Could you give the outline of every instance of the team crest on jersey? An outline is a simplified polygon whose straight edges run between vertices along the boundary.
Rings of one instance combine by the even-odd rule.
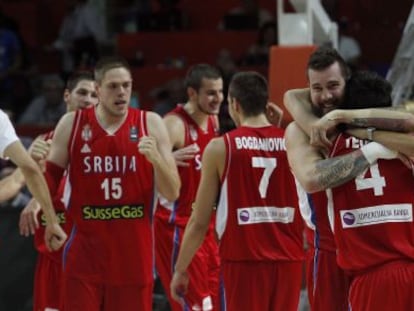
[[[89,124],[87,124],[83,127],[81,135],[82,139],[86,142],[90,140],[91,140],[92,136],[92,132]]]
[[[81,153],[90,153],[91,151],[91,150],[88,144],[86,143],[85,142],[81,150]]]
[[[130,140],[133,141],[138,141],[138,131],[137,127],[133,126],[130,129],[130,134],[129,132]]]
[[[190,136],[193,141],[196,141],[198,138],[198,134],[196,129],[192,126],[189,127]]]

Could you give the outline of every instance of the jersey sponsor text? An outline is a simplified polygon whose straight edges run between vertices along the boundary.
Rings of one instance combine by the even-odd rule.
[[[102,207],[92,206],[85,206],[82,208],[83,220],[106,220],[127,219],[138,219],[144,217],[144,205],[137,205],[133,206],[127,205],[122,206],[106,206]]]

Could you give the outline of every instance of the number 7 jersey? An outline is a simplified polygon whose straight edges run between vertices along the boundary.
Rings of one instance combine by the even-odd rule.
[[[228,133],[223,136],[226,147],[226,163],[221,182],[221,189],[216,218],[216,229],[220,242],[220,252],[222,260],[235,261],[254,261],[303,260],[303,224],[298,207],[298,200],[295,183],[288,164],[285,146],[284,131],[273,126],[267,126],[262,128],[240,127]]]

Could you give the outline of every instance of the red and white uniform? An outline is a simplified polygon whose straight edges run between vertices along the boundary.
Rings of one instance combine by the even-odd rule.
[[[216,229],[220,242],[220,252],[225,292],[225,299],[228,310],[297,310],[302,274],[302,264],[304,255],[302,234],[303,226],[299,211],[294,179],[288,164],[283,130],[272,126],[258,128],[240,127],[224,135],[227,154],[216,218]]]
[[[413,222],[414,180],[412,170],[408,169],[399,159],[394,160],[379,160],[375,163],[365,172],[356,178],[338,187],[332,189],[332,199],[329,203],[334,212],[334,232],[338,253],[338,262],[341,267],[354,276],[349,293],[350,307],[354,310],[411,310],[414,306],[413,294],[414,290],[414,226]],[[336,156],[346,154],[361,147],[365,141],[341,133],[336,140],[330,156]]]
[[[205,148],[210,140],[218,135],[218,127],[215,117],[209,116],[206,130],[201,129],[198,125],[184,109],[180,104],[171,113],[181,118],[185,127],[184,136],[184,147],[194,144],[198,146],[199,150],[194,159],[188,162],[190,167],[178,167],[181,183],[180,197],[174,202],[169,202],[162,198],[158,201],[154,224],[156,247],[156,266],[158,274],[169,298],[172,310],[177,311],[184,309],[170,297],[169,288],[176,260],[186,225],[191,214],[201,175],[201,157]],[[218,246],[214,235],[213,226],[211,226],[205,240],[193,259],[189,267],[190,283],[186,297],[186,309],[195,310],[219,310],[219,265]]]
[[[348,291],[349,281],[343,270],[338,265],[336,259],[336,247],[328,216],[327,199],[326,191],[317,192],[312,194],[307,194],[297,181],[297,186],[300,210],[306,225],[305,230],[308,246],[306,261],[306,274],[308,294],[311,310],[318,311],[328,311],[333,310],[344,311],[348,311]]]
[[[109,133],[102,128],[96,117],[95,107],[77,111],[68,147],[70,162],[64,196],[67,211],[74,223],[72,233],[65,247],[63,260],[65,280],[64,298],[65,308],[71,310],[80,307],[90,310],[104,306],[102,310],[132,310],[136,308],[143,310],[151,310],[151,296],[153,280],[153,245],[152,228],[154,185],[152,164],[138,151],[138,142],[141,137],[147,135],[146,112],[137,109],[129,108],[127,117],[114,133]]]

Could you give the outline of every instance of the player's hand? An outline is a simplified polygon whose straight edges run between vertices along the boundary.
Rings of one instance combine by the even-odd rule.
[[[184,301],[183,298],[187,292],[188,289],[189,279],[187,272],[179,272],[175,271],[173,275],[172,280],[170,284],[170,291],[172,298],[182,305],[184,305]]]
[[[145,156],[149,162],[154,163],[159,160],[160,156],[161,156],[158,150],[157,146],[157,142],[155,138],[156,137],[148,136],[142,136],[138,144],[138,148],[139,152]]]
[[[22,211],[20,214],[19,225],[19,231],[22,236],[28,237],[29,235],[33,235],[35,234],[35,230],[39,228],[39,224],[37,218],[37,216],[41,208],[37,201],[33,198],[32,198]]]
[[[266,116],[268,120],[271,124],[275,126],[280,127],[282,122],[283,116],[283,111],[279,106],[272,102],[268,102],[266,106]]]
[[[175,160],[177,166],[186,167],[190,165],[187,161],[190,160],[194,159],[195,156],[200,150],[197,144],[192,144],[185,147],[178,149],[173,152],[173,156]]]
[[[330,118],[328,113],[320,119],[314,124],[312,125],[311,129],[310,142],[312,146],[318,147],[324,149],[328,149],[331,147],[332,143],[329,138],[329,135],[335,131],[337,124],[338,124],[336,120]]]
[[[33,159],[37,162],[39,162],[46,159],[48,154],[50,150],[51,142],[51,140],[45,140],[41,137],[39,136],[34,140],[29,148],[29,153]]]
[[[45,242],[47,247],[49,251],[55,251],[62,247],[67,239],[67,235],[66,234],[60,225],[56,222],[52,223],[54,224],[48,224],[46,225],[45,236]]]

